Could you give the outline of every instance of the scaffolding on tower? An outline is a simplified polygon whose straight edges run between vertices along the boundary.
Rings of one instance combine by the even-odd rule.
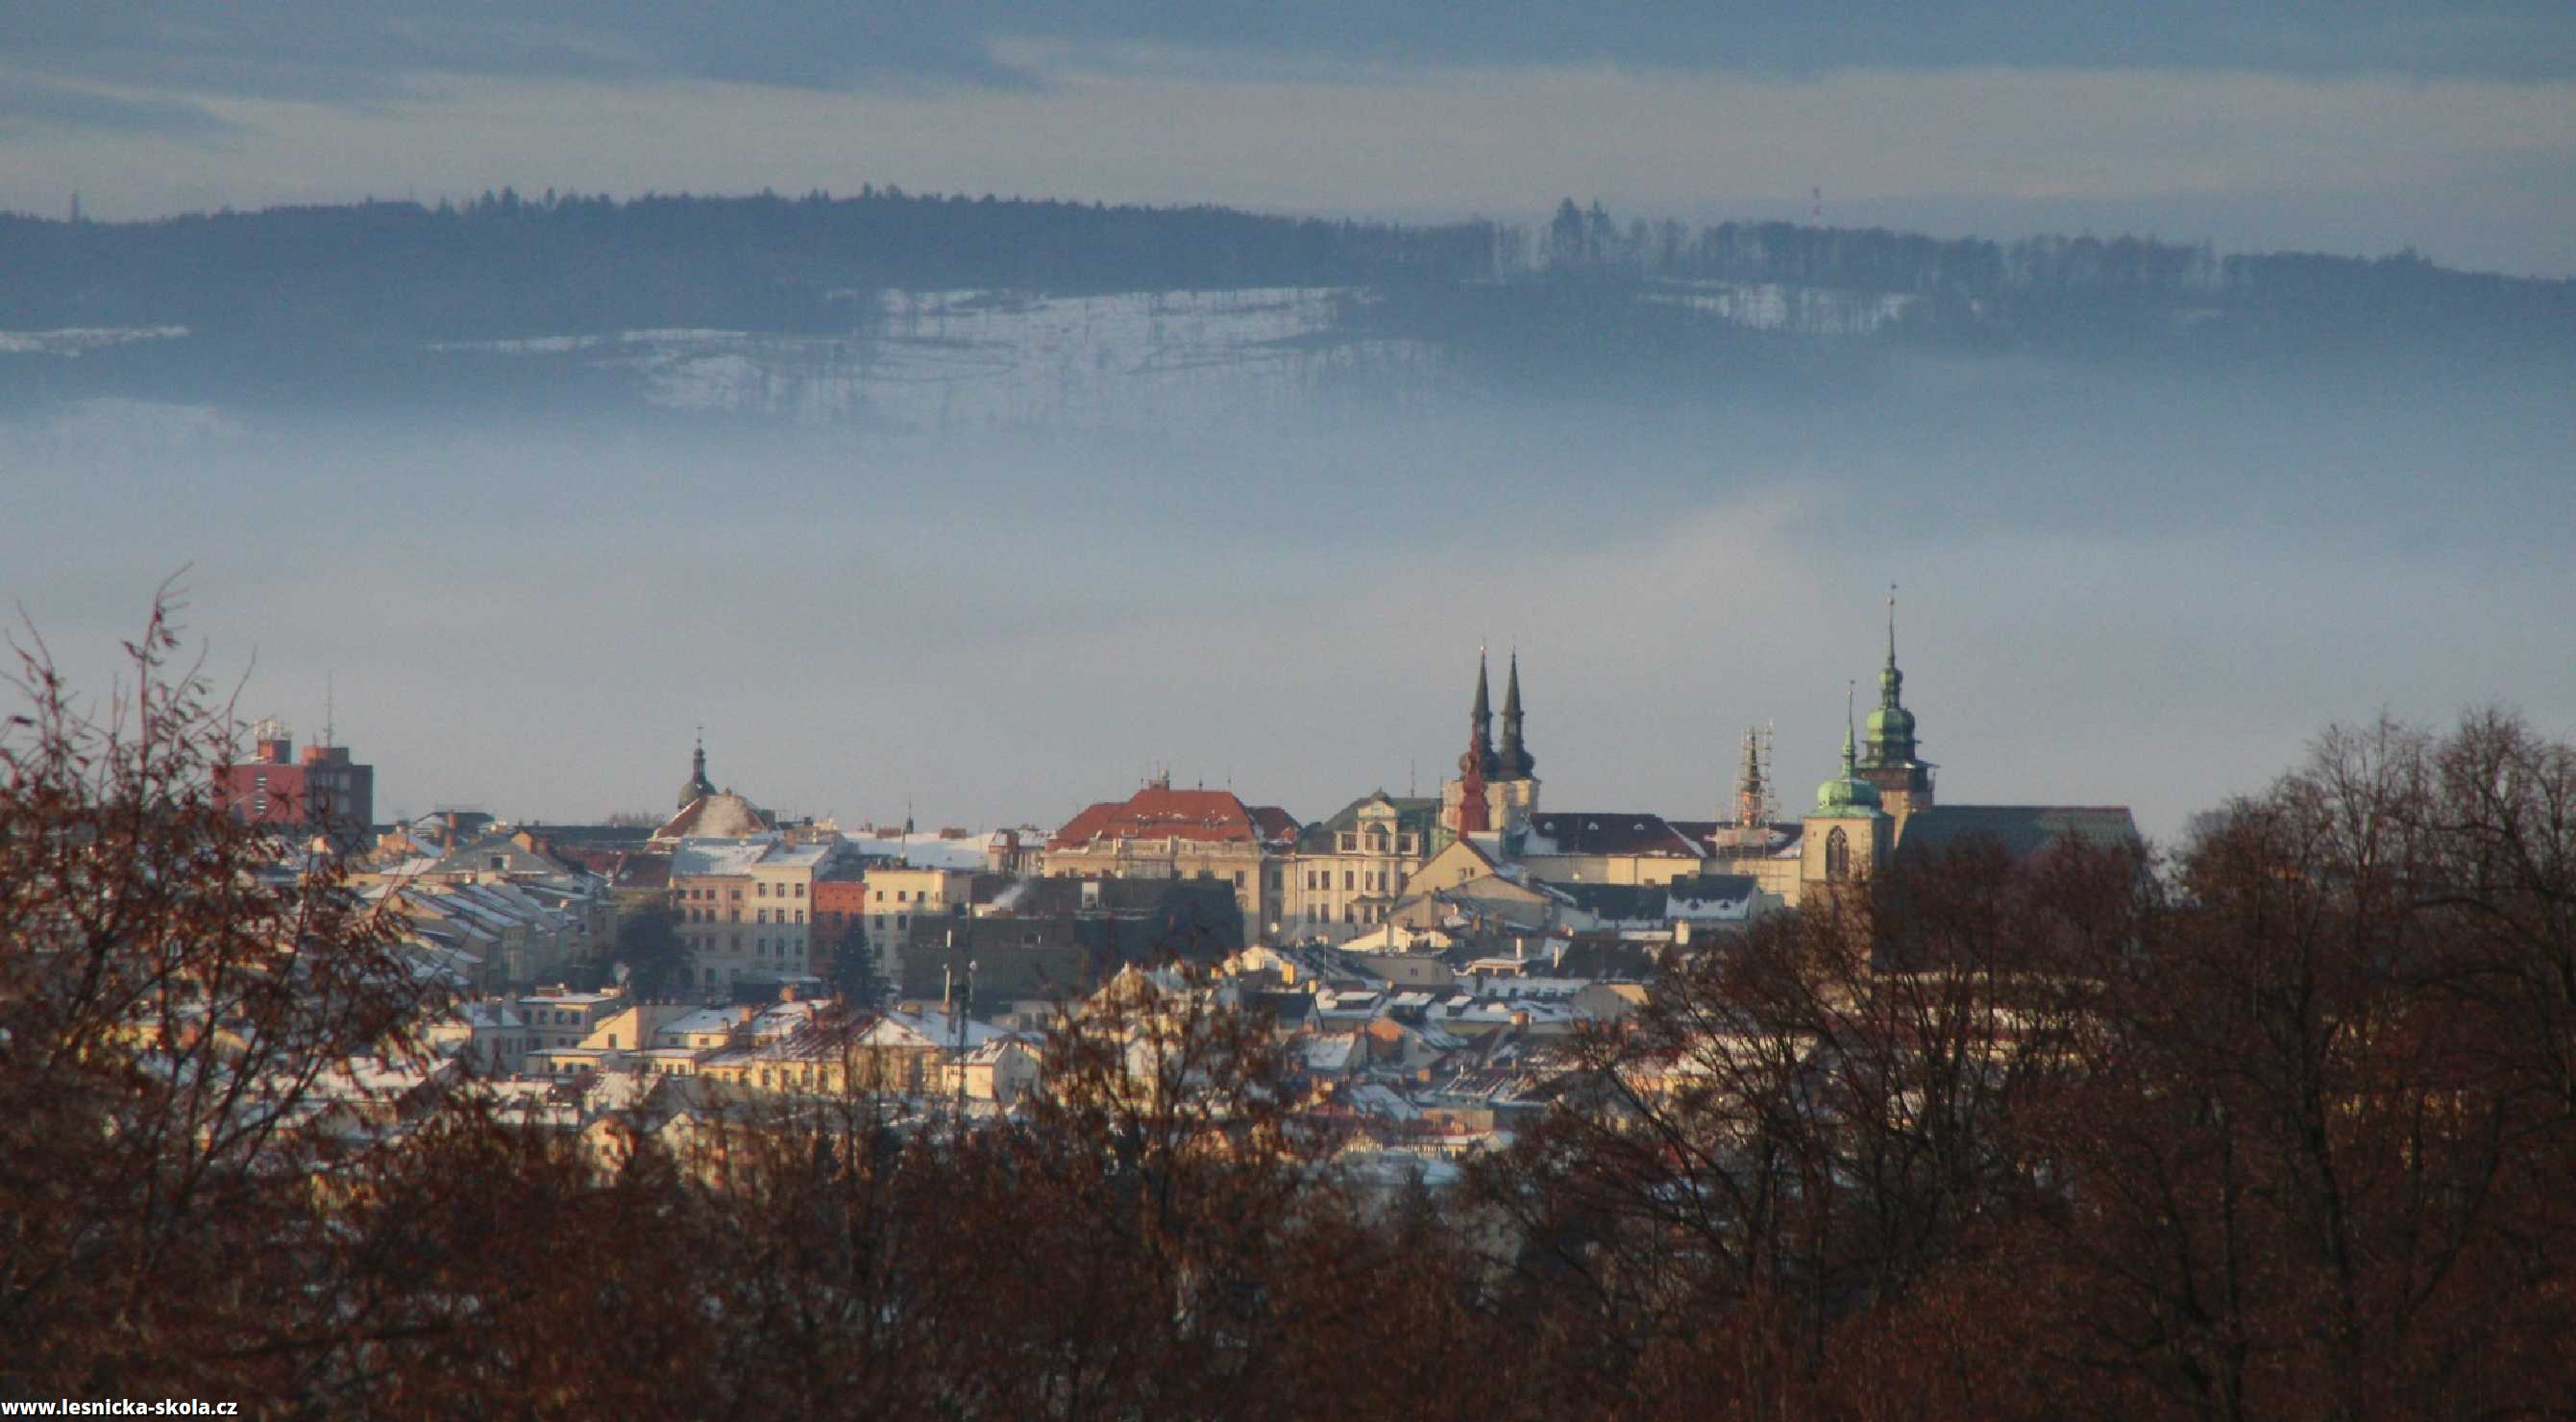
[[[1742,754],[1733,819],[1729,832],[1733,847],[1740,853],[1765,851],[1770,847],[1776,810],[1771,788],[1771,760],[1772,728],[1769,722],[1746,728],[1741,739]]]

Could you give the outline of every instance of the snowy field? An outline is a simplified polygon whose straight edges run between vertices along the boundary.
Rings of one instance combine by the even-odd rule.
[[[447,344],[441,350],[574,357],[635,372],[652,402],[674,409],[760,415],[811,423],[861,422],[915,433],[1019,428],[1116,429],[1215,423],[1292,410],[1337,389],[1383,392],[1436,387],[1444,362],[1424,343],[1343,335],[1336,318],[1359,294],[1335,288],[1273,288],[1212,292],[1058,296],[978,291],[900,292],[883,294],[874,330],[845,337],[710,330],[648,330],[606,336]]]

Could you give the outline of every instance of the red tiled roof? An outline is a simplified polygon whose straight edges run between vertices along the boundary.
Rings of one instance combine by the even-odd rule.
[[[1123,802],[1099,802],[1088,807],[1061,828],[1049,841],[1050,848],[1077,848],[1103,838],[1178,839],[1206,842],[1267,843],[1294,838],[1298,824],[1276,806],[1248,807],[1229,791],[1179,790],[1150,785]]]

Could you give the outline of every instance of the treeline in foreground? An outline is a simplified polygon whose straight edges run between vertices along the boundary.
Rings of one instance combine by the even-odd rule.
[[[1330,1165],[1336,1126],[1302,1099],[1268,1029],[1186,993],[1140,992],[1057,1031],[1035,1102],[1008,1124],[896,1126],[866,1099],[742,1114],[681,1154],[626,1140],[606,1164],[581,1142],[504,1124],[462,1091],[390,1131],[347,1131],[314,1112],[316,1074],[399,1040],[422,1006],[385,933],[321,875],[292,878],[207,804],[203,764],[225,735],[156,621],[121,718],[90,720],[38,658],[0,765],[0,1398],[199,1396],[281,1415],[1083,1417],[2498,1417],[2564,1413],[2576,1399],[2576,752],[2488,713],[2437,739],[2392,726],[2324,736],[2306,766],[2210,817],[2169,860],[2083,852],[2017,867],[1973,849],[1680,958],[1637,1016],[1569,1047],[1549,1110],[1450,1190],[1384,1189]]]

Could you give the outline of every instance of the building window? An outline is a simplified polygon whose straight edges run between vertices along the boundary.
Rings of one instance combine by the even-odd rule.
[[[1342,887],[1344,891],[1351,891],[1355,886],[1355,872],[1347,869],[1343,871],[1343,882]]]
[[[802,898],[806,896],[806,885],[800,882],[794,885],[794,896],[798,898]]]
[[[807,920],[804,909],[798,909],[794,911],[794,922],[801,925]]]
[[[1850,847],[1847,835],[1844,829],[1837,827],[1828,836],[1825,849],[1825,862],[1826,876],[1830,879],[1839,880],[1849,877],[1850,867]]]

